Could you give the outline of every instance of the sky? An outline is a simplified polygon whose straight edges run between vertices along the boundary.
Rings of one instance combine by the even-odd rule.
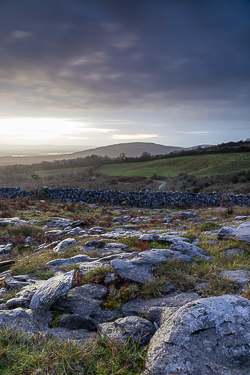
[[[95,147],[124,142],[149,142],[186,147],[204,144],[213,144],[250,138],[250,0],[51,0],[1,0],[0,5],[0,143],[36,145],[40,144],[57,145],[68,144]]]

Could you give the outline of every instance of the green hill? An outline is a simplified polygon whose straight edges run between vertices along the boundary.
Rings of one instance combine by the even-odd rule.
[[[127,163],[113,164],[105,165],[97,169],[96,171],[106,175],[115,176],[143,176],[150,177],[155,173],[161,176],[167,176],[172,177],[177,175],[180,173],[186,173],[198,176],[210,176],[216,174],[221,174],[244,169],[250,168],[250,153],[247,152],[243,153],[221,154],[198,155],[178,157],[147,162]]]

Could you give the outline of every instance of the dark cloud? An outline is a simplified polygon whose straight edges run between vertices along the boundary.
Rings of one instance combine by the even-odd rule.
[[[27,0],[2,0],[0,6],[0,79],[1,89],[7,92],[12,101],[9,111],[13,110],[19,112],[33,105],[31,110],[50,114],[61,109],[67,111],[97,109],[118,109],[163,110],[170,111],[177,107],[179,115],[183,118],[193,116],[198,119],[225,120],[235,118],[250,121],[250,1],[246,0],[119,0],[45,0],[41,1]]]

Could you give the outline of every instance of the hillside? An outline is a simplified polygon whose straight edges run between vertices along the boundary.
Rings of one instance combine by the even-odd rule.
[[[172,177],[177,175],[180,173],[185,173],[192,174],[196,176],[209,176],[215,174],[221,174],[233,171],[250,168],[250,153],[235,153],[231,154],[215,154],[207,155],[185,156],[146,162],[132,163],[123,163],[119,164],[105,165],[97,169],[96,171],[106,175],[115,176],[145,176],[149,178],[154,174]]]
[[[184,149],[182,147],[172,146],[166,146],[158,144],[153,143],[139,142],[132,142],[130,143],[123,143],[102,147],[94,148],[77,152],[69,153],[65,153],[69,150],[66,150],[64,154],[62,153],[58,155],[50,155],[30,156],[14,157],[8,156],[4,157],[0,157],[0,166],[8,165],[21,164],[28,164],[39,163],[43,161],[51,162],[55,160],[73,159],[78,158],[83,158],[89,155],[93,154],[103,156],[108,156],[112,158],[117,157],[122,153],[126,154],[126,156],[133,157],[139,157],[144,151],[153,155],[163,154],[167,154],[176,151],[180,151]],[[13,154],[17,153],[14,149]]]

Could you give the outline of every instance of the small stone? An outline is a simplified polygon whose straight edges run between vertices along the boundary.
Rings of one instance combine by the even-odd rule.
[[[149,342],[155,331],[155,328],[153,324],[147,320],[140,317],[130,316],[131,317],[120,318],[113,322],[107,323],[99,324],[99,329],[101,336],[105,337],[106,336],[112,340],[118,341],[124,343],[129,340],[131,343],[140,342],[140,345],[147,345]]]
[[[241,256],[244,255],[245,252],[244,249],[232,248],[234,249],[229,249],[225,251],[225,252],[228,257],[228,258],[232,258],[232,257],[237,255]]]

